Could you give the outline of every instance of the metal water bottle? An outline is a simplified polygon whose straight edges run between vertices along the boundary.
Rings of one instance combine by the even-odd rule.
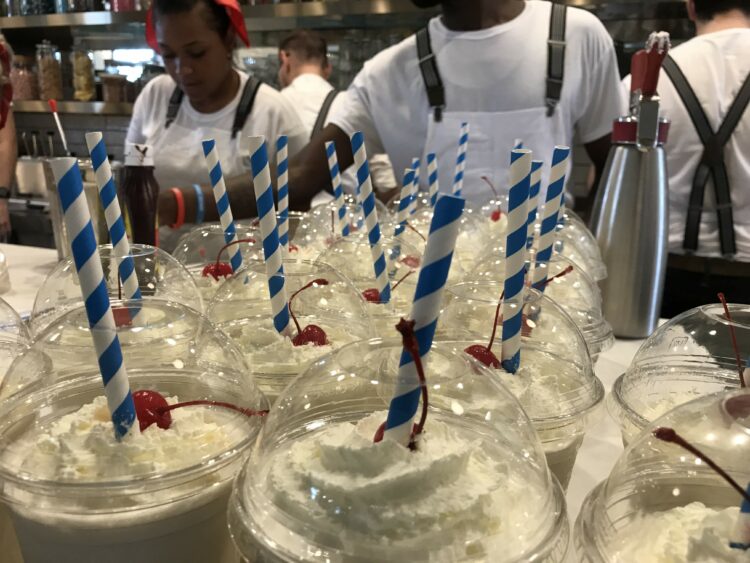
[[[667,139],[669,122],[659,117],[659,101],[656,90],[661,65],[669,47],[668,33],[652,33],[645,49],[635,54],[632,62],[631,114],[616,121],[613,128],[613,141],[592,213],[592,231],[598,241],[609,276],[601,282],[604,316],[609,321],[618,337],[641,338],[650,335],[657,326],[660,313],[668,250],[668,193],[666,160],[663,146]]]

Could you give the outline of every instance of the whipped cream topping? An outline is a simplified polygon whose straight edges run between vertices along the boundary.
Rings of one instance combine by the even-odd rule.
[[[120,441],[116,440],[105,397],[101,395],[77,410],[41,427],[37,427],[7,447],[0,457],[0,464],[17,473],[28,473],[36,479],[47,479],[65,482],[93,482],[134,478],[186,468],[227,451],[241,443],[247,436],[249,431],[243,415],[225,409],[203,406],[193,406],[171,410],[172,424],[169,429],[161,429],[155,424],[140,433],[137,421],[133,429]],[[166,397],[169,404],[179,402],[178,397]]]
[[[729,539],[737,519],[738,509],[733,507],[720,510],[710,508],[699,502],[695,502],[663,512],[640,515],[618,534],[612,542],[613,552],[612,561],[619,563],[722,563],[737,563],[750,561],[750,552],[729,548]]]
[[[512,466],[501,452],[462,427],[450,426],[432,416],[415,453],[388,439],[373,444],[374,433],[387,416],[387,412],[376,412],[354,424],[346,423],[332,424],[275,452],[264,466],[263,490],[279,508],[300,522],[334,532],[346,548],[354,553],[364,544],[393,548],[420,546],[431,549],[452,546],[452,559],[460,559],[469,554],[489,552],[500,545],[511,557],[534,545],[534,534],[551,526],[552,515],[544,511],[545,497],[540,484],[532,481],[534,473]]]

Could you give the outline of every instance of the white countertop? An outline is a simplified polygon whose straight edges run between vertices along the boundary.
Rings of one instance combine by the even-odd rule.
[[[618,426],[606,411],[606,406],[602,405],[596,418],[591,424],[578,455],[567,495],[568,509],[572,526],[585,497],[597,484],[606,478],[623,449]],[[4,244],[0,244],[0,251],[6,254],[11,280],[11,290],[1,296],[23,316],[31,312],[36,293],[41,284],[57,263],[57,254],[55,250]],[[613,348],[601,354],[594,368],[608,394],[616,378],[626,369],[641,343],[641,340],[617,340]]]

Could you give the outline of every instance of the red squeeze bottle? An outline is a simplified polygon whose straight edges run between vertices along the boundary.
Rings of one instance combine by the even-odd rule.
[[[148,145],[134,144],[128,143],[126,148],[125,165],[122,188],[131,230],[131,242],[157,246],[156,236],[159,186],[154,176],[154,169],[153,148]]]

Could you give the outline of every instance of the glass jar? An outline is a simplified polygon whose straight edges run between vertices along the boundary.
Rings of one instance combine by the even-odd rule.
[[[113,103],[122,103],[127,101],[127,94],[126,90],[127,84],[127,80],[125,76],[114,74],[101,74],[102,88],[102,96],[104,102]]]
[[[13,89],[13,101],[35,100],[39,98],[38,79],[34,63],[34,57],[19,55],[14,58],[13,67],[10,74],[10,78]]]
[[[55,0],[21,0],[20,5],[20,10],[22,15],[35,15],[55,13]]]
[[[135,4],[136,4],[135,0],[111,0],[111,11],[116,12],[134,11],[136,8]]]
[[[92,53],[79,45],[75,45],[71,54],[71,59],[73,70],[73,75],[74,99],[78,101],[90,101],[95,98],[96,92],[94,78],[94,70],[92,58]]]
[[[42,43],[37,45],[37,62],[39,77],[39,91],[41,99],[45,100],[54,99],[59,100],[63,98],[62,75],[60,61],[60,56],[58,48],[45,39]]]

